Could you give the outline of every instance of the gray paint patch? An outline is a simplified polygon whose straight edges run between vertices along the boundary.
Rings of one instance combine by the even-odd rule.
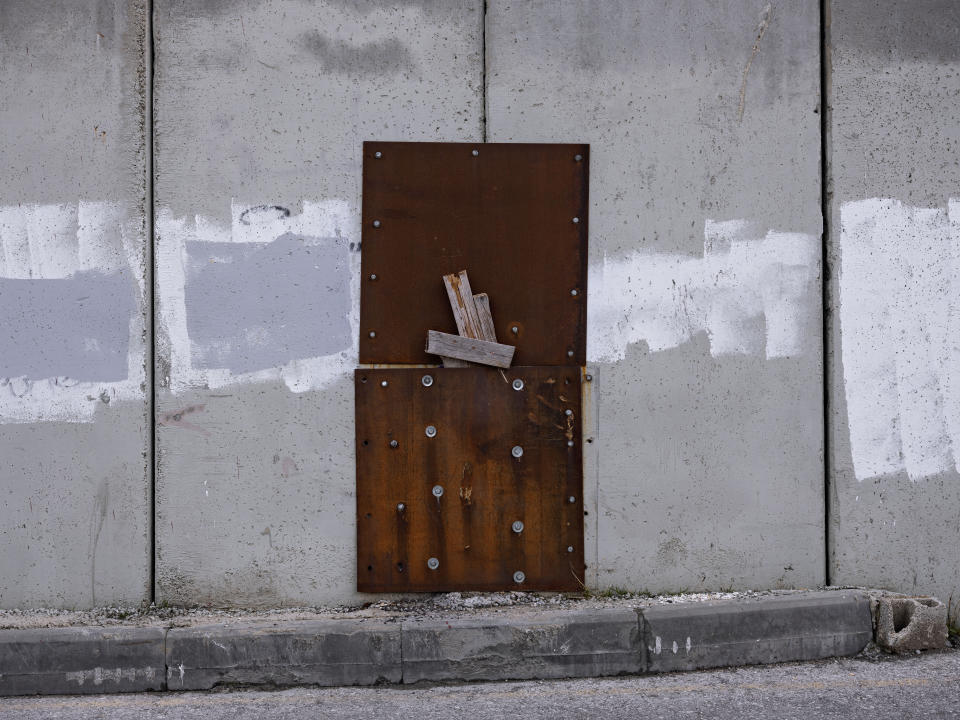
[[[65,279],[16,279],[0,278],[0,357],[0,377],[26,376],[33,379],[65,376],[75,380],[114,381],[126,379],[128,372],[127,362],[130,319],[135,308],[134,285],[130,278],[117,273],[107,275],[96,272],[82,272]]]
[[[186,246],[188,258],[185,297],[193,367],[202,368],[227,368],[237,373],[266,369],[298,359],[332,354],[350,347],[351,337],[348,315],[350,308],[348,253],[346,246],[340,239],[317,239],[286,233],[270,243],[228,243],[188,242]]]
[[[300,45],[320,60],[325,72],[365,76],[381,76],[416,69],[416,64],[412,57],[408,48],[399,40],[394,38],[357,45],[336,39],[332,40],[316,31],[312,31],[301,36]]]

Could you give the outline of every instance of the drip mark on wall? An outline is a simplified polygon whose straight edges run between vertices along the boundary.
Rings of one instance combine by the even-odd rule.
[[[896,200],[874,198],[841,205],[840,314],[843,373],[852,459],[857,480],[904,472],[914,481],[956,468],[960,436],[960,200],[950,199],[948,209],[911,207]]]

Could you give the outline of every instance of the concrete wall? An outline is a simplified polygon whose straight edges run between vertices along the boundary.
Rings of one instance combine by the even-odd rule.
[[[482,52],[483,2],[410,2],[396,3],[268,1],[242,2],[156,0],[156,243],[158,291],[157,598],[171,603],[298,604],[348,601],[355,596],[354,415],[352,369],[357,365],[361,144],[365,139],[481,141],[483,104]]]
[[[832,9],[829,118],[828,428],[824,429],[821,292],[820,6],[817,1],[725,0],[707,5],[650,0],[640,2],[265,0],[154,0],[154,299],[147,270],[145,156],[144,0],[80,0],[43,5],[9,0],[0,8],[0,430],[0,606],[136,604],[151,594],[150,502],[156,499],[155,591],[158,602],[250,605],[317,604],[356,600],[352,368],[357,364],[361,142],[366,139],[591,142],[589,321],[585,488],[588,584],[654,590],[813,586],[826,579],[958,596],[960,504],[955,448],[960,446],[960,310],[960,164],[958,9],[953,2],[845,2]],[[156,451],[152,466],[148,392],[156,388]],[[156,342],[156,379],[150,378],[151,340]],[[830,451],[825,498],[824,437]]]
[[[820,298],[819,29],[817,2],[767,4],[764,0],[736,0],[704,6],[670,2],[511,2],[492,0],[487,17],[488,138],[492,141],[574,141],[591,143],[589,321],[588,358],[599,380],[598,483],[595,583],[657,590],[816,585],[824,580]]]
[[[150,508],[147,335],[144,131],[144,3],[137,0],[67,0],[39,3],[22,0],[0,2],[0,368],[0,607],[43,605],[69,607],[139,602],[148,597]]]
[[[830,432],[830,560],[834,582],[889,586],[905,592],[935,593],[945,600],[953,597],[954,613],[960,600],[960,479],[957,468],[960,439],[960,162],[960,5],[949,0],[887,1],[846,0],[833,3],[830,26],[832,114],[829,137],[833,190],[830,208]]]

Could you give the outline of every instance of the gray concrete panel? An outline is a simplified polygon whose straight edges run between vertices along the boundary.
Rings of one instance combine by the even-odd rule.
[[[829,141],[832,184],[828,257],[830,354],[828,358],[830,506],[830,561],[832,582],[877,586],[911,594],[933,594],[952,601],[955,615],[960,597],[960,557],[956,551],[960,528],[960,478],[956,467],[960,442],[960,396],[957,391],[960,272],[956,261],[960,238],[960,165],[956,151],[960,138],[960,6],[948,0],[909,2],[855,0],[830,3],[829,34],[831,47]]]
[[[13,0],[0,4],[0,158],[4,179],[0,187],[0,508],[0,606],[86,607],[96,604],[136,604],[148,597],[150,559],[149,518],[148,326],[145,257],[144,70],[145,4],[142,0],[88,0],[41,3]]]
[[[487,117],[489,141],[591,142],[588,358],[603,376],[598,429],[598,585],[663,591],[694,588],[803,587],[824,581],[820,277],[819,24],[817,3],[768,3],[761,0],[738,0],[704,5],[652,2],[489,2],[487,20]]]
[[[364,140],[476,141],[482,138],[482,2],[458,3],[245,2],[237,3],[156,1],[156,181],[158,316],[157,592],[162,601],[247,605],[340,603],[355,599],[354,420],[352,370],[357,364],[361,147]],[[192,263],[212,246],[231,245],[230,258],[243,260],[200,272]],[[312,238],[310,247],[283,250],[284,238]],[[297,288],[278,284],[278,275],[298,281]]]

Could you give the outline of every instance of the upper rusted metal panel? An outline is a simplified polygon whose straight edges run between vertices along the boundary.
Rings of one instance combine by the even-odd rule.
[[[514,367],[505,371],[486,368],[439,368],[361,369],[356,371],[357,538],[358,590],[369,592],[531,589],[536,590],[580,590],[584,574],[582,476],[581,369],[577,367]],[[518,521],[524,524],[519,533],[512,526]],[[525,575],[520,583],[514,577],[518,571]]]
[[[360,363],[438,363],[424,351],[427,329],[457,334],[441,276],[466,269],[474,292],[489,294],[498,342],[516,345],[515,365],[564,365],[585,363],[589,146],[573,144],[502,144],[365,142],[364,147]]]

